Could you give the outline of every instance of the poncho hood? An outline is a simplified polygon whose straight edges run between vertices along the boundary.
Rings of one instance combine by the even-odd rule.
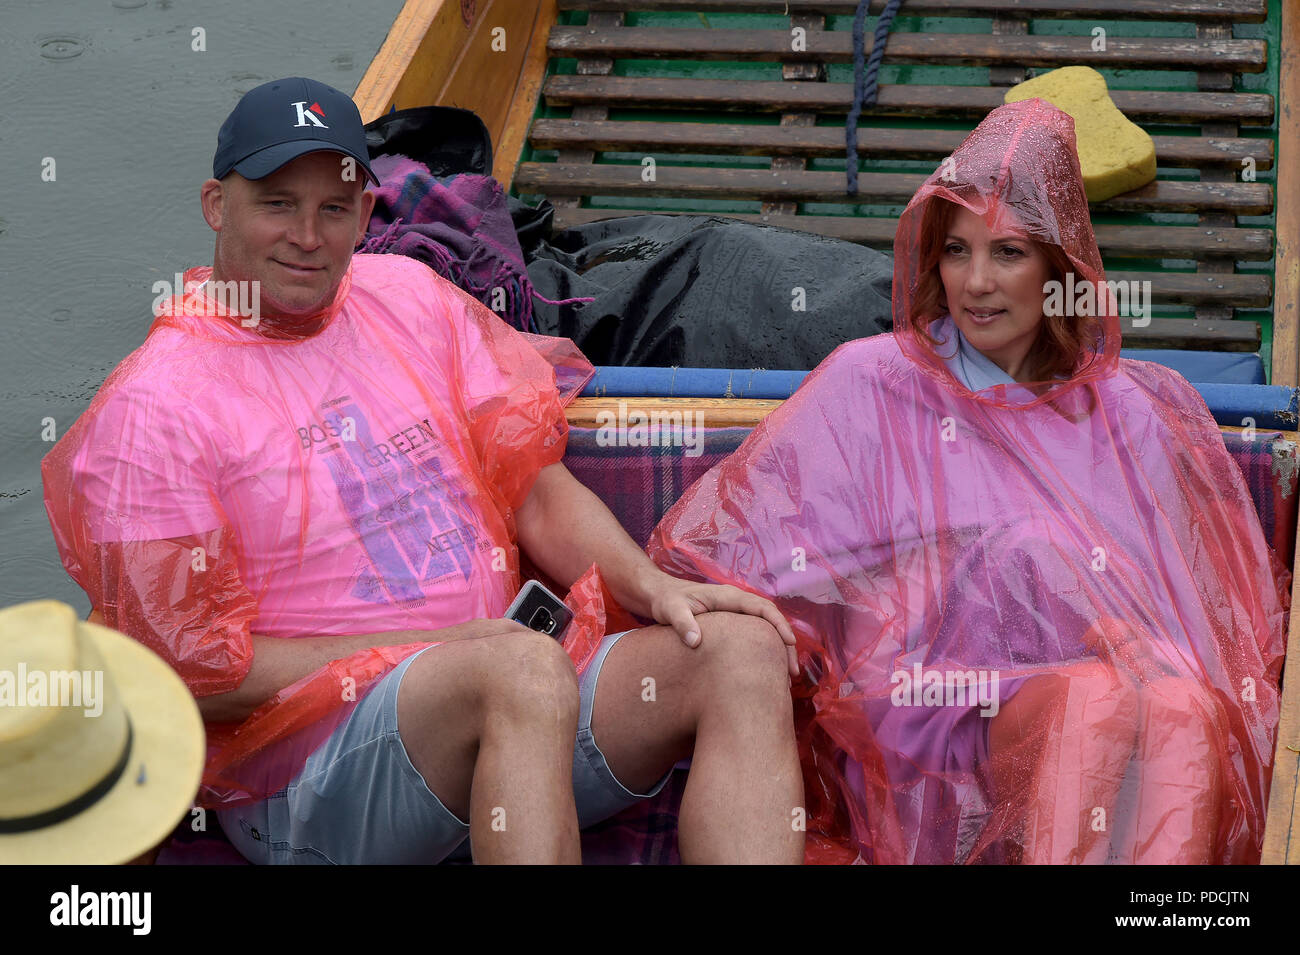
[[[1121,337],[1118,313],[1113,296],[1097,294],[1106,288],[1101,258],[1092,228],[1077,155],[1074,122],[1068,114],[1040,99],[1029,99],[996,108],[931,175],[913,197],[899,220],[894,247],[893,319],[900,350],[927,375],[964,395],[998,407],[1027,406],[1062,397],[1083,384],[1111,375],[1117,369]],[[981,217],[995,234],[1015,233],[1062,250],[1072,266],[1074,289],[1092,285],[1091,303],[1084,299],[1085,309],[1095,313],[1095,333],[1087,337],[1071,377],[1035,389],[1033,394],[1018,386],[997,386],[975,394],[956,382],[931,344],[918,331],[943,313],[915,315],[918,286],[923,270],[934,265],[925,259],[923,227],[932,204],[945,199]]]

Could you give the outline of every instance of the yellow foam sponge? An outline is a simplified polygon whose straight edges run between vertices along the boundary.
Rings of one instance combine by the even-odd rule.
[[[1004,102],[1009,103],[1036,97],[1048,101],[1074,118],[1078,153],[1087,197],[1090,202],[1097,202],[1140,187],[1156,179],[1156,160],[1154,144],[1149,134],[1124,116],[1109,97],[1105,79],[1094,69],[1082,65],[1056,69],[1010,88],[1004,96]]]

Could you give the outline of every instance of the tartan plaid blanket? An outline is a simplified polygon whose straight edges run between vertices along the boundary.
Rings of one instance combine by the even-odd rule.
[[[571,428],[563,462],[575,477],[595,493],[611,510],[631,537],[643,548],[661,517],[696,480],[735,451],[750,433],[750,428],[704,428],[701,454],[695,456],[687,455],[685,447],[623,447],[601,446],[598,442],[598,429]]]
[[[424,164],[400,155],[383,155],[370,164],[382,184],[375,189],[376,201],[361,252],[403,254],[423,262],[443,277],[467,291],[520,330],[527,331],[532,327],[532,298],[553,305],[572,304],[590,299],[570,299],[554,302],[539,295],[530,283],[505,193],[499,183],[490,176],[464,174],[436,178]]]
[[[1282,563],[1288,567],[1293,564],[1297,513],[1297,479],[1300,474],[1300,462],[1297,445],[1279,432],[1260,431],[1249,437],[1244,433],[1230,432],[1224,433],[1225,446],[1240,468],[1250,491],[1266,537]]]
[[[704,429],[703,452],[697,457],[687,456],[682,447],[602,447],[597,443],[598,429],[571,428],[564,462],[571,472],[609,507],[632,538],[644,547],[659,520],[693,482],[740,446],[749,433],[749,428]],[[1289,567],[1293,561],[1300,465],[1297,445],[1280,432],[1261,430],[1250,436],[1240,432],[1223,432],[1225,446],[1245,478],[1265,534],[1281,561]]]

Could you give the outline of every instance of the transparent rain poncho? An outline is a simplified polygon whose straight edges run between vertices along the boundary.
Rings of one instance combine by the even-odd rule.
[[[145,343],[114,371],[86,411],[43,461],[45,503],[63,563],[109,626],[133,636],[166,658],[198,697],[236,690],[252,665],[252,633],[277,639],[413,630],[410,643],[357,652],[285,688],[239,725],[208,723],[209,751],[202,801],[213,808],[262,798],[289,783],[304,759],[393,665],[428,642],[418,633],[478,618],[500,618],[521,584],[513,518],[541,468],[560,460],[568,437],[564,409],[593,369],[568,341],[518,334],[477,301],[412,259],[388,255],[356,255],[330,307],[287,326],[270,322],[248,327],[194,289],[211,275],[206,267],[185,272],[187,293],[163,302]],[[567,647],[580,664],[602,623],[586,608]],[[599,598],[598,578],[583,585]]]
[[[794,688],[809,815],[809,860],[885,863],[1050,862],[1249,862],[1259,860],[1278,711],[1288,577],[1267,545],[1245,483],[1201,397],[1179,374],[1155,364],[1119,359],[1120,327],[1113,299],[1103,299],[1072,373],[1038,385],[999,384],[974,393],[958,382],[919,330],[943,315],[918,304],[918,280],[935,259],[923,231],[927,204],[947,200],[980,215],[995,234],[1015,233],[1064,250],[1077,283],[1104,280],[1067,115],[1039,99],[995,109],[917,192],[900,218],[895,245],[894,334],[844,344],[724,462],[704,476],[665,516],[650,542],[650,553],[670,574],[737,585],[774,599],[795,626],[807,677]]]

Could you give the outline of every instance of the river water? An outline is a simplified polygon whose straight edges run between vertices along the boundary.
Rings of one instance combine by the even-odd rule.
[[[83,411],[109,372],[144,340],[151,321],[152,284],[190,266],[211,263],[212,234],[200,216],[198,187],[210,174],[218,127],[242,94],[270,79],[303,74],[352,93],[402,7],[402,0],[321,3],[317,0],[0,0],[0,382],[0,607],[44,597],[66,601],[85,616],[90,602],[61,566],[43,504],[39,461]]]

